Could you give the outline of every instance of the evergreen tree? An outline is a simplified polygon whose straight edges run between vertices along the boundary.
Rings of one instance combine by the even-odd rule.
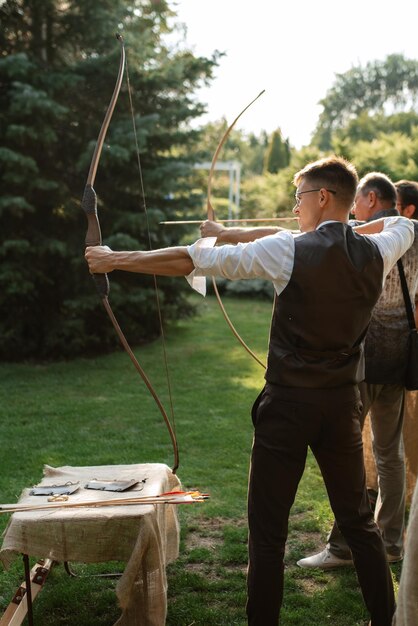
[[[261,131],[260,136],[258,136],[252,133],[248,136],[249,150],[250,155],[248,167],[250,172],[256,175],[262,175],[264,168],[264,160],[269,140],[266,131]]]
[[[283,141],[281,130],[278,129],[272,133],[269,143],[265,158],[264,168],[266,172],[274,174],[288,165],[290,161],[290,152],[288,140]]]
[[[99,197],[99,213],[105,244],[126,249],[161,247],[178,241],[180,233],[163,229],[158,222],[189,210],[197,201],[188,190],[198,132],[190,130],[188,122],[204,112],[204,106],[196,102],[192,91],[211,78],[218,56],[197,59],[190,51],[170,48],[167,37],[175,28],[175,16],[164,0],[7,0],[0,5],[1,30],[0,39],[0,178],[3,193],[0,199],[0,331],[2,336],[0,359],[63,357],[106,350],[118,342],[103,311],[82,257],[87,223],[79,206],[94,146],[116,79],[121,48],[114,37],[115,27],[124,35],[144,191],[141,186],[126,78],[109,128],[97,174],[95,186]],[[146,277],[112,274],[110,298],[122,325],[136,341],[148,340],[159,333],[152,282]],[[181,281],[164,280],[159,283],[164,319],[175,318],[189,311]]]

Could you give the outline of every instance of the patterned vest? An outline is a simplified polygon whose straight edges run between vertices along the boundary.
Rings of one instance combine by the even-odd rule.
[[[377,247],[369,238],[356,234],[348,224],[333,222],[295,238],[295,255],[293,271],[288,285],[276,300],[272,321],[266,378],[269,383],[285,386],[315,388],[329,388],[355,384],[364,378],[363,342],[374,306],[381,292],[383,275],[383,260]]]
[[[376,384],[403,384],[405,377],[409,328],[407,319],[397,264],[388,275],[381,295],[374,309],[365,342],[365,382]],[[415,231],[415,238],[413,244],[402,257],[402,261],[413,308],[415,308],[415,299],[418,289],[418,221],[412,220]],[[396,210],[386,210],[375,214],[372,220],[398,214]]]

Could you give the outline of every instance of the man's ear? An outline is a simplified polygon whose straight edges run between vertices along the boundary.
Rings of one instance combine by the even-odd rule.
[[[369,207],[372,208],[376,205],[377,199],[377,197],[375,191],[372,190],[368,192],[367,197],[368,197]]]
[[[408,218],[411,218],[414,214],[416,210],[416,209],[415,205],[411,204],[410,204],[405,207],[401,209],[401,215]]]
[[[321,188],[319,198],[321,206],[326,202],[329,197],[330,194],[327,189],[323,188]]]

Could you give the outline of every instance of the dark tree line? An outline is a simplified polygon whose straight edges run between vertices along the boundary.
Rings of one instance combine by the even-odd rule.
[[[187,124],[204,111],[193,94],[199,84],[209,81],[217,61],[217,53],[211,58],[200,58],[185,50],[170,49],[164,36],[172,30],[173,14],[165,1],[89,0],[8,0],[0,5],[0,186],[0,359],[67,357],[110,349],[117,342],[97,296],[83,258],[86,219],[79,206],[94,146],[117,76],[120,47],[114,35],[117,29],[125,39],[141,169],[146,194],[142,192],[126,78],[106,138],[95,185],[99,198],[99,211],[104,242],[120,249],[145,249],[166,246],[178,241],[180,233],[163,229],[158,222],[189,212],[201,201],[188,191],[198,133]],[[135,342],[146,341],[159,334],[152,278],[119,274],[111,277],[111,300],[123,326]],[[182,281],[159,281],[164,318],[169,320],[186,314],[189,309]]]

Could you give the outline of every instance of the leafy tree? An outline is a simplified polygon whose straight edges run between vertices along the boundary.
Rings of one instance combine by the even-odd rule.
[[[360,176],[362,176],[371,171],[379,171],[384,173],[389,176],[392,180],[396,181],[404,178],[412,180],[418,180],[418,128],[416,128],[409,137],[400,133],[380,133],[376,138],[371,141],[359,141],[354,144],[346,145],[344,149],[348,156],[355,164]]]
[[[233,128],[228,137],[219,155],[218,162],[237,161],[241,167],[240,184],[242,190],[245,186],[247,181],[262,173],[265,154],[268,143],[268,137],[266,132],[262,131],[259,136],[253,133],[247,134],[239,129]],[[201,127],[197,149],[195,155],[198,163],[210,164],[217,146],[227,129],[229,124],[225,118],[217,121],[208,123]],[[228,201],[230,181],[228,171],[217,170],[213,178],[212,191],[212,203],[218,217],[226,217],[228,210]],[[200,193],[200,203],[195,206],[195,210],[189,215],[190,219],[201,219],[205,214],[208,170],[196,169],[193,179],[192,187],[196,193]]]
[[[3,193],[0,202],[0,331],[2,336],[0,358],[7,359],[62,357],[110,349],[117,341],[97,298],[83,259],[85,220],[80,209],[80,200],[95,143],[116,79],[120,50],[114,36],[115,24],[124,35],[128,57],[131,93],[144,190],[140,182],[127,83],[124,82],[106,140],[95,184],[99,197],[99,211],[105,243],[123,248],[161,247],[178,241],[179,233],[163,229],[158,222],[188,210],[197,200],[188,190],[199,132],[190,129],[189,122],[203,113],[205,107],[193,99],[193,90],[210,80],[220,54],[205,59],[166,43],[176,27],[169,24],[176,18],[164,0],[7,0],[0,5],[0,178]],[[136,341],[148,340],[158,334],[153,287],[148,277],[123,275],[112,277],[111,299],[115,309],[121,308],[120,323]],[[189,310],[180,280],[159,282],[164,319],[180,316]]]
[[[263,164],[269,139],[266,131],[261,131],[259,136],[253,133],[246,134],[245,132],[239,129],[233,128],[228,137],[219,156],[219,160],[226,161],[236,160],[241,163],[243,176],[249,176],[263,173]],[[201,161],[211,161],[216,148],[219,142],[227,129],[229,124],[225,118],[217,121],[208,123],[200,128],[200,135],[198,145],[198,156]]]
[[[292,184],[292,174],[288,167],[275,174],[271,174],[267,173],[261,176],[254,177],[244,182],[241,195],[242,201],[242,217],[257,218],[264,218],[279,217],[290,215],[293,206],[294,194],[294,188]]]
[[[337,74],[335,83],[320,102],[323,108],[313,138],[313,143],[326,151],[331,148],[333,135],[337,130],[348,126],[350,122],[365,113],[387,115],[408,110],[414,111],[416,105],[418,93],[418,61],[407,59],[402,55],[394,54],[389,56],[383,61],[375,61],[367,63],[365,67],[360,66],[354,67],[344,74]]]
[[[332,142],[332,146],[338,145],[340,141],[355,143],[362,140],[367,141],[371,141],[381,134],[386,133],[399,132],[409,137],[418,127],[418,112],[412,111],[404,112],[388,115],[382,113],[373,115],[365,111],[357,117],[350,120],[346,127],[336,130],[333,135]]]
[[[290,162],[288,166],[282,169],[276,174],[267,173],[262,176],[252,177],[243,182],[241,196],[242,216],[251,217],[281,217],[292,216],[291,211],[294,205],[294,197],[295,189],[292,182],[294,174],[310,161],[313,161],[324,156],[317,147],[312,146],[292,151]],[[294,228],[294,223],[291,219],[285,226]]]

